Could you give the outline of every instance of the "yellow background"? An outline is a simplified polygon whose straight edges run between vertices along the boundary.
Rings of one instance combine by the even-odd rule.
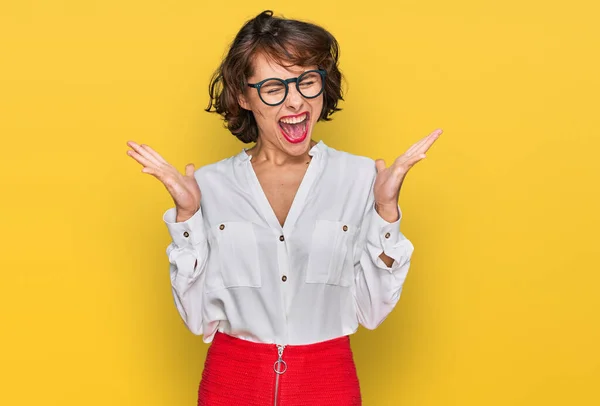
[[[206,113],[208,79],[242,23],[268,7],[288,17],[312,20],[328,28],[341,43],[341,67],[347,79],[346,101],[332,123],[318,123],[314,136],[341,150],[391,161],[415,141],[439,126],[446,131],[426,158],[411,171],[402,192],[403,231],[417,247],[401,301],[390,317],[375,331],[362,330],[352,338],[365,405],[600,405],[600,383],[599,206],[599,8],[596,1],[486,1],[464,0],[338,2],[188,1],[4,1],[0,8],[0,157],[2,232],[0,300],[0,405],[193,405],[207,346],[185,329],[171,298],[165,249],[170,239],[160,216],[172,203],[164,187],[125,154],[127,139],[150,144],[181,170],[188,161],[203,165],[237,153],[243,147],[212,114]]]

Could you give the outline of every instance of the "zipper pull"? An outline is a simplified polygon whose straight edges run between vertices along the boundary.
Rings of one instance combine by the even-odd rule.
[[[286,372],[287,368],[287,364],[286,363],[282,358],[285,345],[277,345],[278,351],[278,359],[274,364],[274,369],[276,373],[280,375]]]

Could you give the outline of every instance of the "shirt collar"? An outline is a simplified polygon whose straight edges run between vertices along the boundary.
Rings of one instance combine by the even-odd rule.
[[[308,154],[312,157],[318,155],[326,150],[327,146],[321,139],[309,150]],[[250,148],[243,148],[236,156],[236,160],[239,162],[245,162],[251,160],[251,156],[245,152]]]

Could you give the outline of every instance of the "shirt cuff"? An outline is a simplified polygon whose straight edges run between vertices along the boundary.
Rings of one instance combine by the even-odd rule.
[[[400,224],[402,217],[402,212],[399,205],[398,207],[399,217],[397,221],[391,223],[382,218],[376,210],[374,203],[369,212],[370,219],[366,237],[367,247],[374,263],[380,268],[385,269],[391,272],[399,268],[409,259],[412,252],[412,245],[408,239],[400,232]],[[382,252],[394,259],[392,266],[388,267],[379,257]],[[411,252],[407,254],[407,247]]]
[[[206,241],[206,235],[204,231],[203,217],[200,209],[191,217],[187,220],[182,222],[176,222],[176,208],[170,208],[164,213],[163,218],[173,241],[176,246],[180,248],[191,248],[201,243]]]

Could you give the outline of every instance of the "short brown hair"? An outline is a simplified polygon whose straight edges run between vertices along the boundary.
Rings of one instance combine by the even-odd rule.
[[[316,66],[326,71],[323,108],[319,120],[329,121],[332,114],[340,110],[337,106],[339,100],[343,100],[341,87],[342,75],[338,67],[339,45],[333,35],[323,28],[314,24],[297,20],[274,17],[272,11],[267,10],[246,22],[234,39],[225,58],[213,75],[209,87],[210,101],[206,111],[222,115],[226,126],[230,132],[244,143],[256,142],[258,135],[258,128],[252,112],[244,109],[238,103],[238,96],[247,89],[247,78],[252,75],[254,57],[259,53],[284,66]]]

